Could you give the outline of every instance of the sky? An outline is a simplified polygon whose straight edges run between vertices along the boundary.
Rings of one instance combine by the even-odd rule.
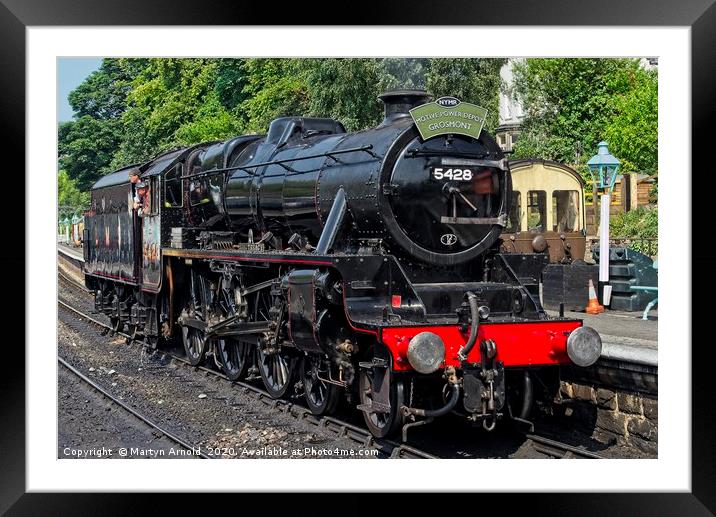
[[[58,58],[57,102],[58,106],[57,113],[57,119],[58,123],[72,120],[73,111],[67,99],[69,93],[85,80],[85,78],[100,67],[102,60],[101,58]]]

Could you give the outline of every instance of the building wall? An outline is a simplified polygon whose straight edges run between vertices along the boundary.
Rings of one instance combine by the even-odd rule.
[[[499,102],[499,125],[496,131],[496,137],[498,145],[505,151],[511,151],[519,135],[521,126],[525,116],[523,107],[516,97],[514,91],[514,77],[513,70],[514,64],[524,60],[521,58],[507,59],[507,61],[500,71],[500,75],[503,83],[500,93]]]

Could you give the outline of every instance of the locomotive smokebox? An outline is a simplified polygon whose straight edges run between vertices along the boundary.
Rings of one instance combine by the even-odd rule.
[[[380,125],[388,125],[398,119],[409,116],[409,110],[426,103],[432,100],[433,96],[428,91],[413,89],[402,89],[400,90],[392,90],[383,93],[377,97],[384,103],[385,111],[385,118]]]

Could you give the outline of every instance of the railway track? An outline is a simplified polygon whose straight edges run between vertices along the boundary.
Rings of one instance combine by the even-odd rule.
[[[84,286],[80,284],[73,278],[66,273],[61,270],[58,270],[58,276],[64,280],[72,284],[72,286],[76,288],[84,293],[89,293],[92,292]]]
[[[599,455],[578,447],[573,446],[542,436],[534,434],[526,434],[525,437],[530,443],[532,449],[539,453],[552,458],[561,459],[607,459]]]
[[[298,420],[312,424],[339,437],[346,438],[364,447],[377,450],[381,456],[393,458],[437,459],[439,457],[414,447],[389,440],[374,438],[368,430],[334,417],[328,416],[319,417],[312,414],[308,409],[289,401],[271,398],[267,392],[249,383],[240,381],[233,381],[234,385],[247,395],[252,396],[272,409],[292,416]],[[189,368],[194,368],[202,371],[207,375],[218,377],[230,382],[222,373],[203,366],[193,366],[184,358],[168,351],[155,349],[143,341],[133,340],[130,335],[119,331],[118,335],[126,338],[135,344],[162,356],[178,362]],[[58,300],[58,305],[102,329],[111,330],[110,325],[98,320],[65,302]]]
[[[123,402],[101,386],[90,379],[83,374],[63,358],[58,357],[58,363],[77,378],[115,405],[123,409],[172,442],[185,449],[197,456],[204,459],[211,459],[213,458],[201,452],[199,447],[188,442],[177,436],[149,418]]]

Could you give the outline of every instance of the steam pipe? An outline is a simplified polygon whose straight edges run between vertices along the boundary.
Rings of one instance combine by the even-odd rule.
[[[478,297],[473,292],[469,291],[464,295],[467,297],[470,308],[471,316],[471,331],[467,342],[458,352],[458,356],[461,361],[466,361],[468,355],[474,346],[477,340],[479,321],[479,314]]]
[[[339,188],[328,216],[315,251],[318,255],[327,253],[333,244],[344,219],[347,207],[345,193],[343,188]]]
[[[529,371],[525,369],[524,374],[524,384],[523,403],[519,418],[523,420],[527,420],[533,401],[534,397],[533,392],[533,383]]]
[[[458,383],[450,383],[451,393],[447,403],[441,408],[433,410],[415,408],[404,406],[403,410],[406,415],[413,415],[430,418],[436,418],[444,415],[450,412],[456,405],[458,401],[460,393],[460,389]]]

